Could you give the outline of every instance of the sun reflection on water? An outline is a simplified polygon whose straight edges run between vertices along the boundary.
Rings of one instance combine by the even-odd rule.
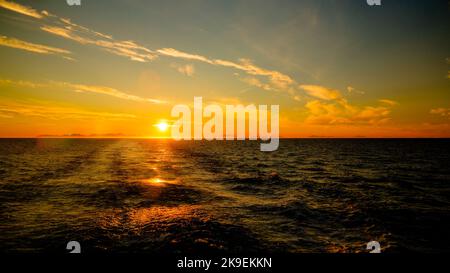
[[[142,182],[148,185],[157,186],[165,186],[169,184],[175,184],[176,182],[176,180],[169,180],[158,177],[152,177],[154,178],[150,178],[142,180]]]
[[[199,207],[191,205],[182,205],[178,206],[171,207],[163,206],[159,206],[148,208],[144,208],[136,209],[130,212],[128,216],[130,221],[130,224],[135,225],[150,223],[157,225],[163,222],[167,222],[172,221],[178,219],[189,219],[193,218],[196,214],[194,210]]]

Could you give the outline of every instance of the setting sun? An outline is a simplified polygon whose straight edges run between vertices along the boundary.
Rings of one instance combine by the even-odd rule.
[[[165,132],[169,126],[166,122],[161,122],[155,125],[161,132]]]

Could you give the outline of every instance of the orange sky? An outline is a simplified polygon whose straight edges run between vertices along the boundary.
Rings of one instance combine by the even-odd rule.
[[[332,1],[321,6],[315,1],[294,1],[281,4],[277,1],[267,1],[255,8],[251,1],[177,3],[167,2],[143,3],[125,6],[119,1],[110,1],[108,7],[101,3],[90,3],[77,8],[67,6],[64,2],[0,1],[0,137],[72,136],[111,137],[168,137],[170,129],[163,132],[154,125],[162,121],[173,124],[170,113],[173,106],[180,103],[192,106],[194,96],[202,96],[205,104],[280,105],[280,137],[450,137],[450,66],[448,11],[445,1],[412,4],[406,7],[400,3],[383,6],[377,10],[355,1],[338,4]],[[433,20],[419,10],[433,15]]]

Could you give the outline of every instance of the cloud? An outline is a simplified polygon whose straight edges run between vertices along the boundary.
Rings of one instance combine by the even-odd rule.
[[[277,87],[281,89],[284,89],[289,85],[294,83],[294,80],[290,77],[280,72],[261,68],[253,64],[250,60],[246,59],[240,59],[241,63],[235,67],[238,67],[249,74],[254,75],[265,76],[269,77],[270,81]]]
[[[99,37],[108,39],[112,40],[113,39],[111,35],[107,35],[96,31],[90,30],[90,29],[74,23],[69,19],[67,18],[59,18],[61,22],[62,22],[66,24],[66,28],[73,28],[81,30],[88,33],[94,34],[94,35]]]
[[[271,86],[268,84],[262,83],[259,79],[252,77],[246,77],[248,78],[243,78],[242,81],[252,86],[254,86],[260,88],[264,90],[271,91],[273,90]]]
[[[123,113],[97,112],[73,108],[51,106],[47,105],[36,105],[20,103],[9,103],[7,104],[0,104],[0,117],[8,118],[16,116],[37,117],[56,120],[67,119],[102,119],[115,120],[132,119],[137,117],[131,114]]]
[[[351,86],[348,86],[347,88],[347,92],[351,94],[352,93],[363,94],[366,92],[357,89]]]
[[[39,19],[43,19],[45,14],[45,24],[40,28],[45,32],[65,38],[79,43],[85,45],[94,45],[116,55],[126,57],[133,61],[144,62],[152,61],[158,56],[166,56],[188,60],[193,60],[219,66],[228,67],[243,71],[250,75],[257,76],[267,77],[268,82],[264,84],[269,85],[271,90],[282,90],[286,91],[293,97],[299,97],[295,90],[290,87],[296,82],[289,76],[277,71],[262,68],[252,63],[250,60],[242,58],[237,62],[218,59],[211,59],[201,55],[184,52],[173,48],[162,48],[154,51],[132,41],[124,41],[114,40],[111,35],[101,33],[80,25],[74,23],[69,19],[56,16],[45,11],[40,13],[31,8],[5,1],[1,1],[4,7],[19,13],[25,14]]]
[[[46,25],[41,27],[42,30],[52,34],[66,38],[83,44],[86,44],[91,42],[90,40],[86,39],[74,34],[72,31],[72,30],[64,28],[54,26],[50,26]]]
[[[290,95],[292,99],[299,101],[301,96],[299,92],[303,91],[310,96],[319,99],[327,101],[345,101],[341,93],[337,90],[332,89],[317,85],[298,85],[294,79],[284,73],[274,70],[267,69],[257,66],[250,59],[241,58],[237,61],[209,58],[200,54],[185,52],[174,48],[168,47],[155,50],[150,49],[133,41],[126,41],[116,40],[110,35],[95,31],[86,27],[74,23],[69,19],[56,16],[46,12],[45,24],[40,28],[45,32],[74,41],[81,44],[96,46],[113,54],[124,57],[137,62],[148,62],[153,60],[159,56],[164,56],[182,59],[192,61],[197,61],[212,65],[226,67],[241,71],[252,76],[241,80],[251,86],[255,86],[264,90],[279,91],[283,91]],[[19,5],[11,5],[11,2],[1,1],[8,4],[2,6],[15,11],[28,15],[32,14],[36,18],[42,19],[42,14],[30,8]],[[183,66],[177,67],[178,72],[191,76],[196,72],[192,65],[188,64]],[[350,93],[354,92],[363,94],[364,92],[358,90],[348,85],[347,90]],[[393,104],[388,100],[381,100],[385,104]],[[109,92],[115,96],[120,96],[113,92]],[[70,59],[67,55],[65,58]]]
[[[172,57],[199,61],[212,64],[212,61],[205,57],[200,55],[193,54],[187,53],[171,48],[164,48],[156,50],[158,53],[166,56],[170,56]]]
[[[321,125],[379,125],[384,124],[390,121],[391,108],[399,104],[393,100],[385,99],[377,100],[381,105],[369,106],[357,106],[349,103],[347,99],[343,97],[340,91],[338,90],[316,85],[300,85],[299,87],[314,99],[306,103],[305,107],[306,107],[308,115],[305,121],[306,124]],[[355,88],[348,86],[346,91],[353,92],[358,92]]]
[[[74,23],[69,19],[56,16],[44,10],[40,13],[32,8],[8,1],[0,0],[0,7],[2,7],[18,13],[33,17],[37,19],[45,19],[46,24],[50,24],[41,27],[42,30],[52,34],[60,36],[84,44],[95,44],[99,46],[108,48],[109,50],[118,55],[125,56],[131,55],[130,59],[140,60],[147,58],[153,59],[149,55],[138,57],[134,56],[140,53],[129,51],[138,50],[142,50],[148,53],[151,51],[142,46],[139,46],[130,41],[114,41],[110,43],[100,40],[92,39],[92,37],[100,38],[109,40],[113,40],[112,36],[98,32]]]
[[[316,98],[329,101],[330,100],[334,100],[339,99],[342,97],[340,92],[336,90],[330,89],[322,86],[312,85],[300,85],[299,87],[302,89],[309,95]]]
[[[314,99],[307,102],[305,106],[307,110],[308,115],[305,121],[306,124],[323,125],[334,125],[339,124],[350,125],[378,125],[386,123],[391,120],[390,119],[391,108],[398,104],[397,102],[387,99],[378,99],[379,105],[371,106],[357,106],[349,103],[347,99],[343,97],[340,91],[338,90],[316,85],[300,85],[299,87]],[[350,86],[346,89],[351,92],[356,90]]]
[[[306,124],[323,125],[335,125],[339,124],[356,125],[378,125],[387,123],[390,119],[391,110],[390,106],[366,106],[360,107],[349,104],[346,100],[343,99],[338,101],[328,101],[314,100],[310,101],[305,105],[308,115],[305,121]]]
[[[292,78],[282,73],[277,71],[269,70],[259,67],[253,64],[250,60],[241,58],[239,63],[234,62],[225,60],[217,59],[211,59],[201,55],[188,53],[171,48],[165,48],[156,50],[159,54],[176,58],[199,61],[205,63],[219,66],[228,67],[243,71],[250,75],[259,76],[263,76],[268,78],[271,85],[270,89],[273,90],[279,89],[283,90],[287,90],[288,86],[296,82]]]
[[[12,118],[15,116],[8,114],[4,114],[0,113],[0,118]]]
[[[175,65],[171,66],[173,67],[179,72],[184,75],[189,76],[193,76],[195,72],[195,68],[194,65],[190,64],[186,64],[188,65]]]
[[[13,85],[22,86],[30,88],[39,88],[48,87],[48,85],[47,84],[35,83],[32,82],[19,80],[20,81],[15,81],[7,79],[0,79],[0,85]]]
[[[131,41],[119,41],[109,40],[111,36],[92,31],[81,26],[75,25],[77,28],[76,30],[71,23],[70,28],[45,25],[40,28],[44,31],[85,45],[88,44],[97,46],[107,51],[116,55],[126,57],[133,61],[144,62],[150,61],[156,58],[156,54],[152,51]],[[96,39],[99,37],[104,37],[107,39]]]
[[[450,118],[450,108],[435,108],[430,110],[430,114],[439,115],[443,117],[447,117]]]
[[[125,41],[113,42],[102,40],[98,40],[92,43],[100,47],[101,47],[111,53],[121,56],[129,58],[131,60],[141,62],[146,62],[154,60],[158,56],[150,50],[144,47],[138,45],[131,41]]]
[[[71,54],[71,52],[67,50],[48,46],[39,44],[36,44],[28,42],[14,38],[11,38],[6,36],[0,35],[0,45],[13,48],[20,49],[36,53],[45,54],[55,54],[60,55],[67,54]]]
[[[126,100],[141,102],[147,102],[151,103],[160,104],[165,103],[164,101],[155,99],[139,97],[139,96],[129,94],[110,87],[90,85],[76,84],[69,83],[65,82],[55,82],[55,84],[68,87],[75,91],[82,92],[88,92],[106,95]]]
[[[25,15],[40,19],[41,17],[42,19],[45,14],[46,13],[40,13],[32,8],[16,3],[4,0],[0,0],[0,7]]]
[[[56,87],[63,88],[68,88],[76,92],[82,92],[93,93],[111,96],[120,99],[140,102],[144,102],[157,104],[161,104],[166,103],[165,101],[151,98],[147,98],[134,95],[110,87],[102,86],[91,85],[77,84],[65,82],[52,81],[48,83],[36,83],[25,81],[16,81],[5,79],[0,79],[0,84],[5,85],[14,85],[27,87],[32,88],[52,88]]]
[[[392,100],[386,99],[380,99],[379,102],[392,106],[398,105],[398,102]]]
[[[244,71],[248,74],[258,76],[264,76],[268,77],[270,81],[275,87],[280,89],[284,89],[295,82],[292,78],[280,72],[261,68],[253,64],[250,60],[241,58],[239,63],[224,60],[216,59],[212,61],[213,64],[222,66],[229,67]]]
[[[110,133],[92,134],[72,133],[68,134],[45,134],[37,135],[38,138],[67,138],[65,137],[74,138],[72,137],[81,138],[96,138],[100,137],[105,138],[103,137],[110,138],[120,138],[125,137],[128,135],[121,133]]]
[[[374,123],[378,123],[380,118],[384,119],[385,118],[390,114],[391,110],[386,107],[380,106],[375,106],[377,107],[371,106],[365,106],[355,115],[355,119],[357,120],[368,121],[372,124]]]

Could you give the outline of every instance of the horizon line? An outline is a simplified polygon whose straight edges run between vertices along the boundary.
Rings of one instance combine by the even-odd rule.
[[[0,136],[0,139],[153,139],[176,140],[171,137],[163,137],[141,136],[116,136],[118,137],[110,136]],[[413,136],[415,137],[397,137],[393,136],[379,137],[350,136],[346,137],[324,136],[325,137],[317,136],[313,136],[309,137],[279,137],[280,140],[287,139],[450,139],[450,137],[425,136],[421,137]],[[203,139],[199,140],[191,139],[183,141],[230,141],[226,139],[218,140],[209,140]],[[232,139],[231,141],[264,141],[260,139],[254,140],[245,139],[244,140]]]

